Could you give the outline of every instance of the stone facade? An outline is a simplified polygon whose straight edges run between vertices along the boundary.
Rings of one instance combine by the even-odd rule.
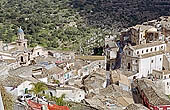
[[[157,42],[152,42],[154,43],[150,43],[143,45],[132,46],[130,45],[125,47],[124,49],[124,53],[122,59],[122,65],[121,67],[125,70],[131,71],[137,73],[138,73],[137,77],[146,77],[150,74],[151,74],[153,69],[158,70],[162,70],[163,62],[163,58],[164,52],[166,49],[166,45],[165,43]]]

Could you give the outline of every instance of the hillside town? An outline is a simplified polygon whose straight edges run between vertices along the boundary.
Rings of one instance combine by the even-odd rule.
[[[48,50],[38,45],[33,48],[28,47],[28,41],[25,36],[24,31],[21,27],[18,29],[17,34],[18,38],[15,42],[7,43],[0,41],[0,110],[8,110],[5,105],[5,101],[12,100],[13,110],[170,110],[170,52],[170,17],[165,16],[155,20],[144,22],[143,24],[134,26],[122,31],[118,37],[118,35],[112,36],[106,36],[105,41],[105,49],[104,47],[105,56],[92,56],[78,55],[77,53],[70,51]],[[4,98],[7,96],[5,92],[12,97],[10,98]]]
[[[134,26],[122,31],[119,36],[107,36],[105,41],[106,49],[105,48],[106,56],[106,71],[109,72],[111,77],[109,82],[113,83],[119,86],[122,90],[130,91],[133,97],[134,103],[141,104],[151,110],[166,110],[170,109],[170,101],[169,97],[170,93],[169,85],[170,77],[169,58],[170,52],[169,45],[170,33],[169,29],[170,21],[170,16],[163,16],[156,20],[145,22],[143,24]],[[121,79],[122,76],[122,81]]]

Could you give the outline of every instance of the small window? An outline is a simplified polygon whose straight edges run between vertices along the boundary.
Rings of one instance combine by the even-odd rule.
[[[153,63],[153,60],[151,60],[151,63]]]
[[[139,51],[137,51],[137,56],[139,53]]]
[[[160,57],[160,62],[162,60]]]
[[[169,85],[168,81],[167,84],[168,85]]]
[[[157,48],[155,46],[155,51],[157,51]]]
[[[170,79],[170,74],[169,77]]]
[[[163,49],[163,46],[161,46],[161,49]]]
[[[145,51],[148,52],[148,49]]]
[[[138,62],[136,59],[136,64]]]
[[[152,48],[150,50],[152,53]]]
[[[144,52],[142,49],[142,54]]]
[[[164,79],[166,79],[166,76],[164,76]]]
[[[131,52],[129,50],[128,54],[131,55]]]

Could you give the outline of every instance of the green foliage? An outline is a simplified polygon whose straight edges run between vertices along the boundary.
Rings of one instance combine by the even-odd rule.
[[[1,85],[0,86],[0,91],[2,98],[4,106],[4,109],[7,110],[13,110],[14,101],[12,95],[6,92],[5,88]]]
[[[25,1],[17,0],[8,0],[4,1],[0,1],[0,9],[1,7],[0,14],[0,37],[3,41],[8,42],[15,41],[16,39],[17,31],[17,27],[21,26],[26,34],[26,38],[28,39],[28,43],[30,47],[34,47],[38,44],[44,47],[49,48],[55,48],[64,50],[68,50],[79,51],[81,46],[82,49],[82,53],[85,53],[90,50],[94,47],[96,46],[96,44],[89,46],[87,50],[86,48],[90,42],[87,42],[90,38],[95,37],[99,38],[97,39],[102,39],[103,35],[102,31],[96,27],[88,26],[78,12],[75,9],[74,10],[70,4],[71,0],[23,0]],[[103,39],[101,44],[102,45],[104,45]]]
[[[54,96],[45,95],[48,100],[51,101],[55,102],[57,104],[55,105],[64,106],[69,106],[69,103],[65,101],[64,102],[65,94],[61,94],[63,95],[57,98],[58,97]]]
[[[34,87],[30,90],[28,91],[31,92],[37,95],[40,95],[42,91],[44,91],[48,89],[46,85],[45,84],[41,82],[36,82],[38,83],[31,83],[33,86]]]
[[[170,14],[169,7],[170,9],[170,4],[169,0],[165,1],[161,0],[72,0],[71,5],[72,3],[73,7],[79,11],[81,15],[83,15],[86,20],[87,24],[100,27],[100,28],[104,28],[109,30],[113,30],[115,28],[121,29],[125,27],[133,26],[137,24],[140,24],[149,20],[157,19],[158,17],[163,16],[169,16]]]
[[[60,84],[60,81],[59,80],[55,80],[56,85],[57,84]]]

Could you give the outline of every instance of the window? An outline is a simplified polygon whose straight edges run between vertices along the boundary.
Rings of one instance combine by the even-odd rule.
[[[128,64],[128,68],[130,71],[131,66],[129,62]]]
[[[148,52],[148,49],[145,51]]]
[[[166,79],[166,76],[164,76],[164,79]]]
[[[137,63],[139,61],[136,60],[135,62]]]
[[[137,56],[139,53],[139,51],[137,51]]]
[[[128,54],[131,55],[131,52],[129,50]]]
[[[155,51],[157,51],[157,48],[155,46]]]
[[[153,63],[153,60],[151,60],[151,63]]]
[[[142,54],[144,52],[142,49]]]
[[[152,48],[150,50],[152,53]]]
[[[163,46],[161,46],[161,49],[163,49]]]
[[[168,81],[167,84],[168,85],[169,85]]]
[[[160,62],[162,60],[160,57]]]
[[[38,51],[37,54],[38,55],[40,55]]]
[[[24,59],[22,55],[21,58],[21,62],[24,62]]]

